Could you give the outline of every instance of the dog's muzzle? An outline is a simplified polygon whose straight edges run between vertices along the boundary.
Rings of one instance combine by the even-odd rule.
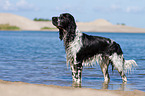
[[[52,22],[54,26],[58,26],[58,17],[52,17]]]
[[[53,25],[59,28],[61,27],[60,21],[59,17],[52,17],[52,21]]]

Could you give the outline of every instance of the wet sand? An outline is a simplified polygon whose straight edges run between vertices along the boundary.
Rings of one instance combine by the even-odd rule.
[[[128,91],[122,91],[112,90],[102,89],[100,90],[88,88],[79,88],[65,87],[50,85],[36,84],[32,84],[21,82],[13,82],[0,80],[0,96],[145,96],[145,92],[139,91],[140,90]]]

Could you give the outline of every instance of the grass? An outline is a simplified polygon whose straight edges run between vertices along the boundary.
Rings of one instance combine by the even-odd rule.
[[[44,27],[40,29],[43,30],[52,30],[57,28]]]
[[[46,19],[40,18],[35,18],[32,20],[37,21],[52,21],[50,19]]]
[[[20,28],[16,26],[12,26],[8,24],[0,24],[0,30],[20,30]]]

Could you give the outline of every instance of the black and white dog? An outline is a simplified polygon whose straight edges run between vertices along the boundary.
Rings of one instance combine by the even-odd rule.
[[[125,82],[127,81],[127,78],[124,72],[125,70],[130,69],[131,71],[132,66],[137,66],[136,62],[133,60],[124,60],[123,55],[122,49],[121,49],[119,44],[118,44],[114,41],[108,38],[101,37],[97,36],[91,36],[80,32],[77,28],[74,18],[71,14],[67,13],[63,13],[65,14],[62,14],[58,17],[52,17],[52,21],[53,25],[57,27],[59,30],[59,38],[64,41],[65,51],[66,49],[67,60],[67,64],[69,63],[71,67],[73,81],[77,83],[77,84],[81,83],[82,70],[84,65],[90,65],[94,62],[97,62],[100,66],[104,76],[104,82],[108,82],[110,79],[108,72],[108,68],[109,64],[110,64],[117,69],[120,74],[124,83]]]

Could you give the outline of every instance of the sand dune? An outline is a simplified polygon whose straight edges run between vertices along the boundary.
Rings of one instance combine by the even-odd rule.
[[[141,28],[137,28],[128,26],[120,25],[114,25],[107,21],[103,19],[99,19],[97,20],[96,20],[92,22],[77,22],[78,28],[79,29],[82,31],[87,32],[121,32],[136,33],[145,33],[145,29]]]
[[[51,23],[50,21],[46,22],[38,22],[28,19],[24,17],[12,14],[8,13],[0,13],[0,24],[8,24],[13,25],[18,27],[22,30],[41,30],[42,27],[48,27],[55,28]]]
[[[145,29],[141,28],[138,28],[126,26],[118,25],[114,25],[107,21],[103,19],[99,19],[91,22],[77,22],[78,29],[83,32],[129,32],[133,33],[131,32],[138,33],[145,33]],[[22,30],[41,30],[42,26],[43,27],[55,28],[56,27],[52,25],[51,21],[34,21],[24,17],[8,13],[0,13],[0,24],[8,24],[13,25],[18,27]],[[58,31],[58,29],[53,29],[53,31]]]
[[[103,19],[97,19],[97,20],[90,22],[78,22],[77,24],[80,26],[85,26],[83,25],[90,26],[94,25],[97,26],[109,26],[113,25],[109,22]]]
[[[122,91],[108,90],[104,89],[106,90],[100,90],[88,88],[77,88],[67,87],[63,87],[51,85],[34,84],[32,84],[21,82],[12,82],[0,80],[0,96],[145,96],[145,92],[143,92],[138,90],[132,91]]]
[[[40,29],[38,25],[33,21],[28,19],[21,16],[18,16],[13,14],[5,13],[1,13],[0,16],[0,24],[8,24],[13,25],[19,27],[23,30],[39,30]]]

